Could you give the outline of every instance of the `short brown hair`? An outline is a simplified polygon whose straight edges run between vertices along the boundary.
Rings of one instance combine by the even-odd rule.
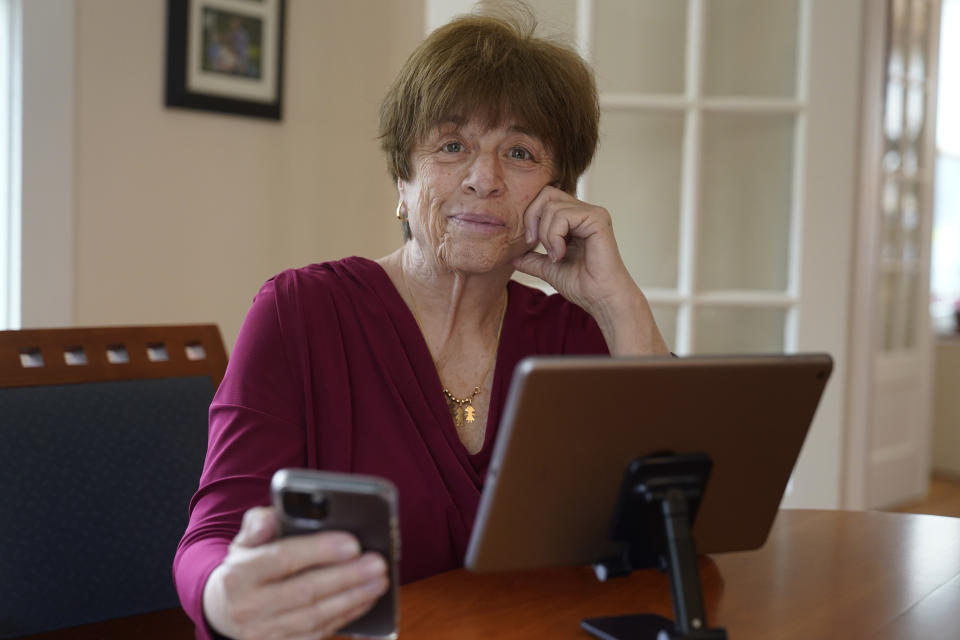
[[[542,140],[554,156],[556,185],[564,191],[574,194],[577,180],[592,160],[597,143],[599,111],[595,82],[591,71],[575,50],[544,38],[534,37],[535,19],[530,15],[503,17],[470,15],[460,17],[432,32],[407,60],[381,105],[379,135],[392,177],[407,181],[412,177],[411,152],[433,127],[450,117],[468,119],[477,117],[488,127],[501,126],[509,117]]]

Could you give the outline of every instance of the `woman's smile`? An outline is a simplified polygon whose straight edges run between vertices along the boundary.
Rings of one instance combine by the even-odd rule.
[[[497,234],[507,230],[507,226],[501,219],[491,214],[466,212],[464,213],[451,214],[448,218],[448,230],[452,230],[451,227],[469,233],[488,235]]]

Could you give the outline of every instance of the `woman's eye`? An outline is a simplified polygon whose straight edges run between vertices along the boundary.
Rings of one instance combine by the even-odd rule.
[[[533,158],[529,151],[522,147],[515,147],[509,150],[509,155],[512,159],[525,160],[529,160]]]
[[[462,151],[463,145],[459,142],[447,142],[442,147],[443,151],[452,153],[456,153]]]

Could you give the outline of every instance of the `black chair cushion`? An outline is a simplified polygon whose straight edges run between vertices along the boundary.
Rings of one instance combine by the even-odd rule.
[[[197,486],[207,444],[207,410],[215,390],[209,377],[201,376],[0,389],[0,639],[179,606],[171,575],[172,558],[187,521],[188,502]]]

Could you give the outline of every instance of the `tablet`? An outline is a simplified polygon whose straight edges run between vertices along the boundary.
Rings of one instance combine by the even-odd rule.
[[[537,357],[522,360],[515,371],[464,564],[471,570],[488,571],[589,564],[617,553],[622,545],[608,540],[612,515],[627,465],[637,457],[668,451],[678,454],[704,452],[713,458],[712,472],[694,524],[694,540],[699,554],[757,549],[764,544],[833,365],[826,354],[667,358]]]

